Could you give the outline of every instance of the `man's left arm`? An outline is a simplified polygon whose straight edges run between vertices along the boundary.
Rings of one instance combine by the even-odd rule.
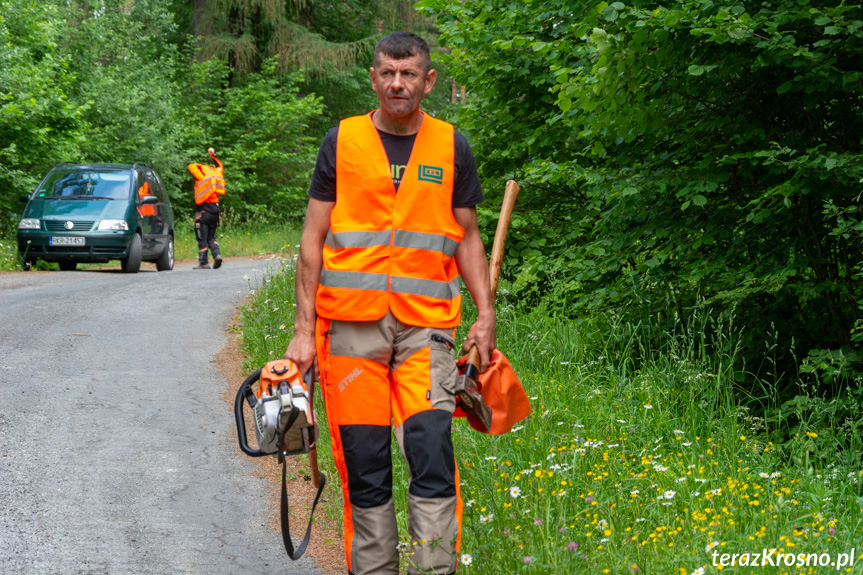
[[[478,318],[469,330],[462,348],[462,354],[468,353],[471,347],[476,345],[480,354],[480,371],[485,371],[489,364],[492,352],[496,346],[496,332],[494,304],[490,287],[489,267],[481,237],[478,228],[476,207],[457,207],[452,209],[456,220],[465,230],[465,235],[455,255],[460,274],[478,310]]]

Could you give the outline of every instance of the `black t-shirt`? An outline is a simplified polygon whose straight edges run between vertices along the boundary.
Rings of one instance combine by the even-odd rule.
[[[452,207],[472,207],[482,202],[484,198],[476,167],[475,160],[469,144],[464,136],[455,131],[454,142],[454,183]],[[319,150],[309,192],[310,196],[318,200],[332,202],[336,201],[336,154],[338,127],[328,130]],[[407,136],[391,134],[378,130],[389,161],[394,185],[398,189],[403,171],[410,157],[417,134]]]

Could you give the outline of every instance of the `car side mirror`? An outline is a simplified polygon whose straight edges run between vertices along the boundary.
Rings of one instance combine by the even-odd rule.
[[[21,202],[26,203],[28,202],[30,198],[29,194],[23,194],[19,196],[19,198]]]
[[[158,198],[156,196],[148,195],[143,198],[141,202],[143,206],[144,205],[158,204],[159,202]]]

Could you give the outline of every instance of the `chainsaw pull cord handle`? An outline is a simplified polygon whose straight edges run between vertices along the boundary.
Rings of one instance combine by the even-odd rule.
[[[314,512],[326,484],[327,478],[324,473],[320,471],[320,481],[310,513],[309,520],[305,534],[301,542],[295,549],[290,535],[289,516],[289,506],[286,482],[286,458],[282,449],[284,436],[299,414],[299,410],[292,405],[292,412],[284,431],[278,439],[278,457],[282,467],[281,503],[280,509],[282,536],[285,549],[290,560],[297,560],[303,555],[310,540]],[[313,384],[311,368],[303,378],[310,390]]]

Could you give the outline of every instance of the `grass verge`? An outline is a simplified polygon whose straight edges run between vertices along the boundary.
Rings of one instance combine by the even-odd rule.
[[[863,534],[863,496],[860,466],[838,463],[860,442],[837,427],[807,427],[804,420],[793,440],[780,447],[772,443],[772,432],[766,421],[749,416],[732,392],[736,356],[732,326],[715,325],[707,312],[658,342],[649,326],[557,319],[539,310],[527,315],[508,303],[503,289],[498,307],[498,344],[512,362],[532,400],[534,414],[508,434],[492,438],[475,432],[458,420],[453,435],[465,504],[460,571],[482,573],[614,574],[643,573],[695,575],[727,569],[735,573],[770,573],[863,572],[863,561],[850,562]],[[293,272],[290,267],[249,280],[255,298],[241,310],[240,319],[248,372],[283,354],[291,335],[294,306]],[[393,449],[395,496],[402,539],[407,540],[405,502],[408,474],[397,449]],[[338,493],[338,478],[332,463],[328,436],[324,433],[319,445],[320,466],[333,479],[332,494]],[[339,496],[333,494],[325,512],[337,521],[340,514]],[[466,304],[459,336],[463,337],[476,312]],[[726,351],[708,354],[702,333],[718,333],[710,348]],[[837,453],[834,461],[814,458],[813,453]],[[315,406],[325,428],[323,405]]]

